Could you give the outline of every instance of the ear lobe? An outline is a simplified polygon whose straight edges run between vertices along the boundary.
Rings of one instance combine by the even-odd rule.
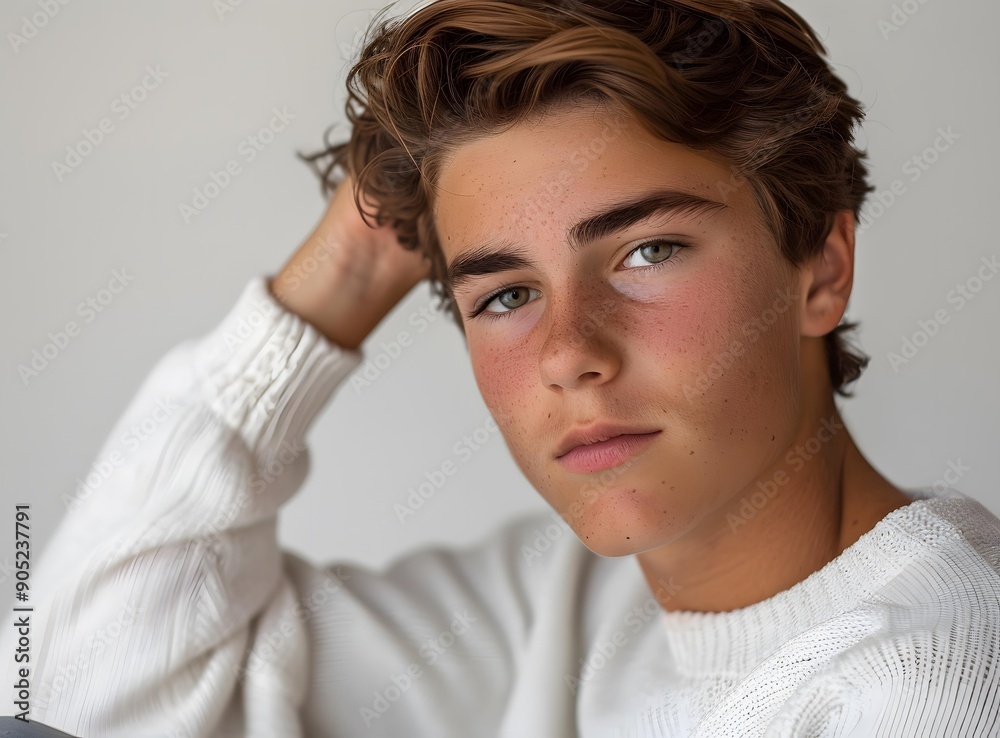
[[[835,213],[832,226],[821,251],[800,267],[800,286],[807,291],[802,307],[801,326],[803,336],[820,337],[832,331],[841,322],[852,290],[854,266],[854,237],[855,223],[852,211],[843,210]]]

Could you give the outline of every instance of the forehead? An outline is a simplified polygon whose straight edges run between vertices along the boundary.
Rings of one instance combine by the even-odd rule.
[[[588,105],[577,104],[458,146],[442,161],[435,189],[434,222],[447,262],[471,245],[502,235],[519,240],[546,227],[560,229],[612,199],[666,186],[728,203],[733,208],[743,207],[744,188],[732,189],[732,172],[725,161],[711,153],[694,151],[682,145],[657,138],[631,116],[611,113]]]

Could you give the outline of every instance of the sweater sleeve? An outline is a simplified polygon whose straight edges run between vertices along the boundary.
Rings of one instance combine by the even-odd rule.
[[[269,293],[267,277],[255,277],[246,285],[232,310],[209,334],[174,346],[151,371],[105,442],[86,486],[63,498],[69,508],[32,574],[33,637],[31,718],[78,736],[298,736],[314,733],[303,727],[304,707],[309,689],[324,691],[343,717],[360,725],[367,706],[375,722],[403,684],[420,680],[399,653],[434,655],[471,626],[511,634],[522,617],[508,611],[507,625],[485,624],[478,587],[495,613],[516,599],[502,552],[465,570],[450,558],[428,552],[423,561],[433,566],[406,569],[409,578],[380,577],[361,568],[317,567],[279,549],[276,533],[277,511],[301,486],[310,464],[304,436],[340,382],[362,361],[361,353],[333,345],[308,323],[283,308]],[[337,705],[338,687],[323,681],[326,673],[350,686],[352,665],[366,662],[363,639],[371,639],[376,652],[370,660],[381,694],[369,690],[363,702]],[[391,616],[394,606],[417,603],[407,624],[434,635],[434,642],[406,641]],[[509,680],[507,647],[477,652],[496,665],[493,694]],[[314,639],[332,660],[329,673],[314,657]],[[421,589],[420,578],[436,566],[438,580]]]

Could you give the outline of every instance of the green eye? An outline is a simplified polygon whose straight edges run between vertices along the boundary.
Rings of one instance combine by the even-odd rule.
[[[522,306],[528,302],[531,292],[539,292],[522,286],[515,285],[502,288],[484,301],[483,305],[470,317],[474,317],[477,315],[484,314],[489,318],[502,317]],[[507,310],[499,311],[489,311],[485,309],[494,302],[499,302]],[[514,300],[505,300],[504,298],[509,295],[514,295]]]
[[[659,243],[650,244],[639,247],[638,251],[642,252],[647,249],[651,249],[653,254],[652,258],[646,257],[655,263],[664,260],[669,257],[671,252],[670,249],[666,249]]]
[[[509,309],[513,309],[519,307],[526,302],[528,295],[528,291],[522,287],[514,287],[500,294],[497,298],[503,306]],[[517,304],[509,304],[510,301],[504,300],[504,296],[514,295],[513,302]]]
[[[636,254],[640,254],[641,258],[645,259],[654,265],[663,263],[667,261],[675,254],[675,247],[678,251],[686,245],[670,241],[659,239],[644,243],[637,247],[626,257],[625,264],[628,265],[628,260]],[[640,263],[638,267],[643,267]]]

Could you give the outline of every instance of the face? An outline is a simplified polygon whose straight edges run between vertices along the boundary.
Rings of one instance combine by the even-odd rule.
[[[636,553],[676,541],[751,486],[795,439],[801,412],[798,271],[786,261],[763,224],[748,184],[734,179],[726,162],[654,137],[632,119],[581,104],[458,147],[442,165],[435,191],[435,226],[450,270],[462,263],[467,276],[453,284],[477,385],[521,471],[591,550],[606,557]],[[604,469],[581,469],[556,458],[569,432],[604,422],[655,433],[626,461],[605,460]],[[634,201],[677,203],[693,197],[712,202],[683,209],[633,207],[574,230],[576,223]],[[470,261],[470,256],[507,249],[522,256]],[[675,192],[657,200],[652,193]]]

